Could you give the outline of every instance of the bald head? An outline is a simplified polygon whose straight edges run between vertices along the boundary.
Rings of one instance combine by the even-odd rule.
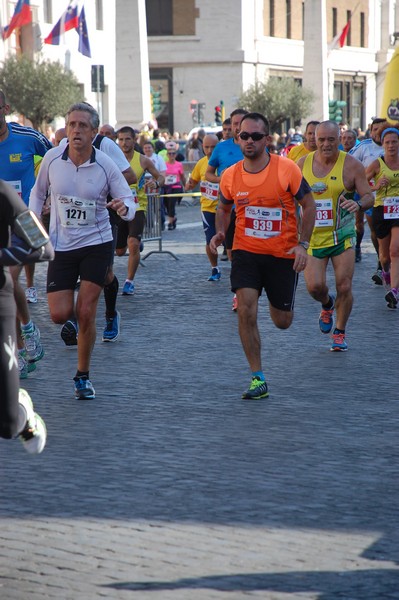
[[[111,125],[107,124],[103,124],[105,125],[102,125],[99,131],[99,134],[103,136],[107,137],[115,141],[116,139],[116,133],[114,129]]]
[[[57,129],[54,135],[54,145],[58,147],[61,141],[61,140],[67,137],[67,133],[65,128],[61,128]]]
[[[325,121],[316,126],[316,137],[317,153],[319,157],[328,161],[334,160],[339,156],[340,129],[338,124],[333,121]]]
[[[210,157],[213,151],[213,150],[218,143],[219,141],[218,137],[214,134],[207,134],[203,139],[203,149],[205,156]]]
[[[340,136],[340,129],[339,125],[335,121],[327,120],[320,123],[316,126],[316,137],[317,135],[319,130],[322,129],[328,129],[329,131],[333,131],[336,135]]]

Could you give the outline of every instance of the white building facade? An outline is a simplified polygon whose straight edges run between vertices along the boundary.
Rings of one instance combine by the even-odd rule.
[[[241,92],[257,81],[263,81],[271,77],[292,77],[315,91],[316,97],[313,113],[309,118],[328,119],[328,98],[347,101],[344,117],[351,126],[365,128],[372,117],[378,114],[383,90],[385,71],[399,37],[399,0],[218,0],[84,0],[92,57],[88,59],[78,52],[78,35],[76,31],[65,33],[64,44],[53,46],[41,43],[67,7],[69,0],[31,0],[33,28],[27,27],[0,44],[0,60],[22,48],[23,52],[61,62],[73,71],[82,85],[82,97],[99,109],[101,120],[117,127],[126,124],[137,126],[151,119],[150,88],[160,94],[161,105],[155,113],[161,128],[186,132],[193,126],[192,101],[200,104],[203,124],[214,122],[215,107],[223,100],[226,114],[236,107]],[[92,91],[91,73],[92,65],[103,65],[105,88],[103,93]],[[2,26],[10,22],[16,0],[0,0],[0,17]],[[342,31],[349,19],[351,24],[344,46],[329,51],[328,46],[334,36]]]

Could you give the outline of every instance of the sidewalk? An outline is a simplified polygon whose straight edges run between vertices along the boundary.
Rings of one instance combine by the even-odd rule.
[[[96,600],[100,598],[131,600],[239,600],[250,597],[271,600],[399,600],[399,536],[397,532],[399,481],[399,428],[397,348],[399,312],[386,309],[383,290],[370,281],[376,263],[369,243],[365,243],[363,260],[356,268],[354,284],[355,303],[348,329],[348,353],[329,353],[330,339],[319,332],[317,322],[319,307],[308,295],[302,277],[298,289],[295,321],[288,331],[277,330],[271,324],[264,295],[260,301],[260,326],[265,370],[270,388],[269,400],[249,403],[239,399],[251,376],[237,334],[237,315],[232,313],[228,263],[221,262],[222,280],[215,283],[207,282],[210,270],[206,257],[199,207],[179,206],[177,230],[164,233],[163,246],[177,255],[150,255],[138,272],[135,296],[117,298],[122,317],[122,338],[115,344],[101,344],[104,306],[102,299],[97,317],[97,339],[90,373],[98,398],[87,402],[74,401],[72,380],[76,367],[76,349],[63,347],[58,327],[50,322],[44,293],[45,265],[36,269],[40,300],[31,311],[41,330],[46,356],[24,384],[49,427],[48,445],[41,456],[29,457],[18,442],[0,441],[0,600]],[[115,269],[121,285],[125,277],[127,257],[116,259]]]

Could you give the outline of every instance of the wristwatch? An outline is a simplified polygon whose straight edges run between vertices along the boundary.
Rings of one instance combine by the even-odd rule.
[[[359,207],[359,210],[362,210],[363,208],[362,204],[361,199],[359,199],[357,200],[354,201],[358,204]]]
[[[301,245],[305,250],[309,250],[308,249],[310,246],[309,242],[305,241],[300,241],[299,240],[298,245]]]

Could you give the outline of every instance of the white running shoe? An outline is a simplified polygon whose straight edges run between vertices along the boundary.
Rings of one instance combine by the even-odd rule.
[[[36,369],[36,362],[29,362],[26,354],[26,350],[18,350],[18,359],[19,375],[20,379],[26,379],[28,376],[28,374]]]
[[[25,294],[27,302],[33,304],[38,302],[38,300],[37,291],[35,287],[30,287],[25,290]]]
[[[40,338],[40,332],[37,326],[33,323],[33,329],[28,332],[21,331],[22,338],[23,338],[28,360],[34,362],[39,361],[44,355],[44,350],[41,343]]]
[[[19,403],[25,411],[27,417],[25,426],[18,436],[27,452],[33,454],[38,454],[42,452],[46,444],[47,432],[45,424],[41,417],[36,412],[35,414],[32,401],[25,389],[19,389]]]

